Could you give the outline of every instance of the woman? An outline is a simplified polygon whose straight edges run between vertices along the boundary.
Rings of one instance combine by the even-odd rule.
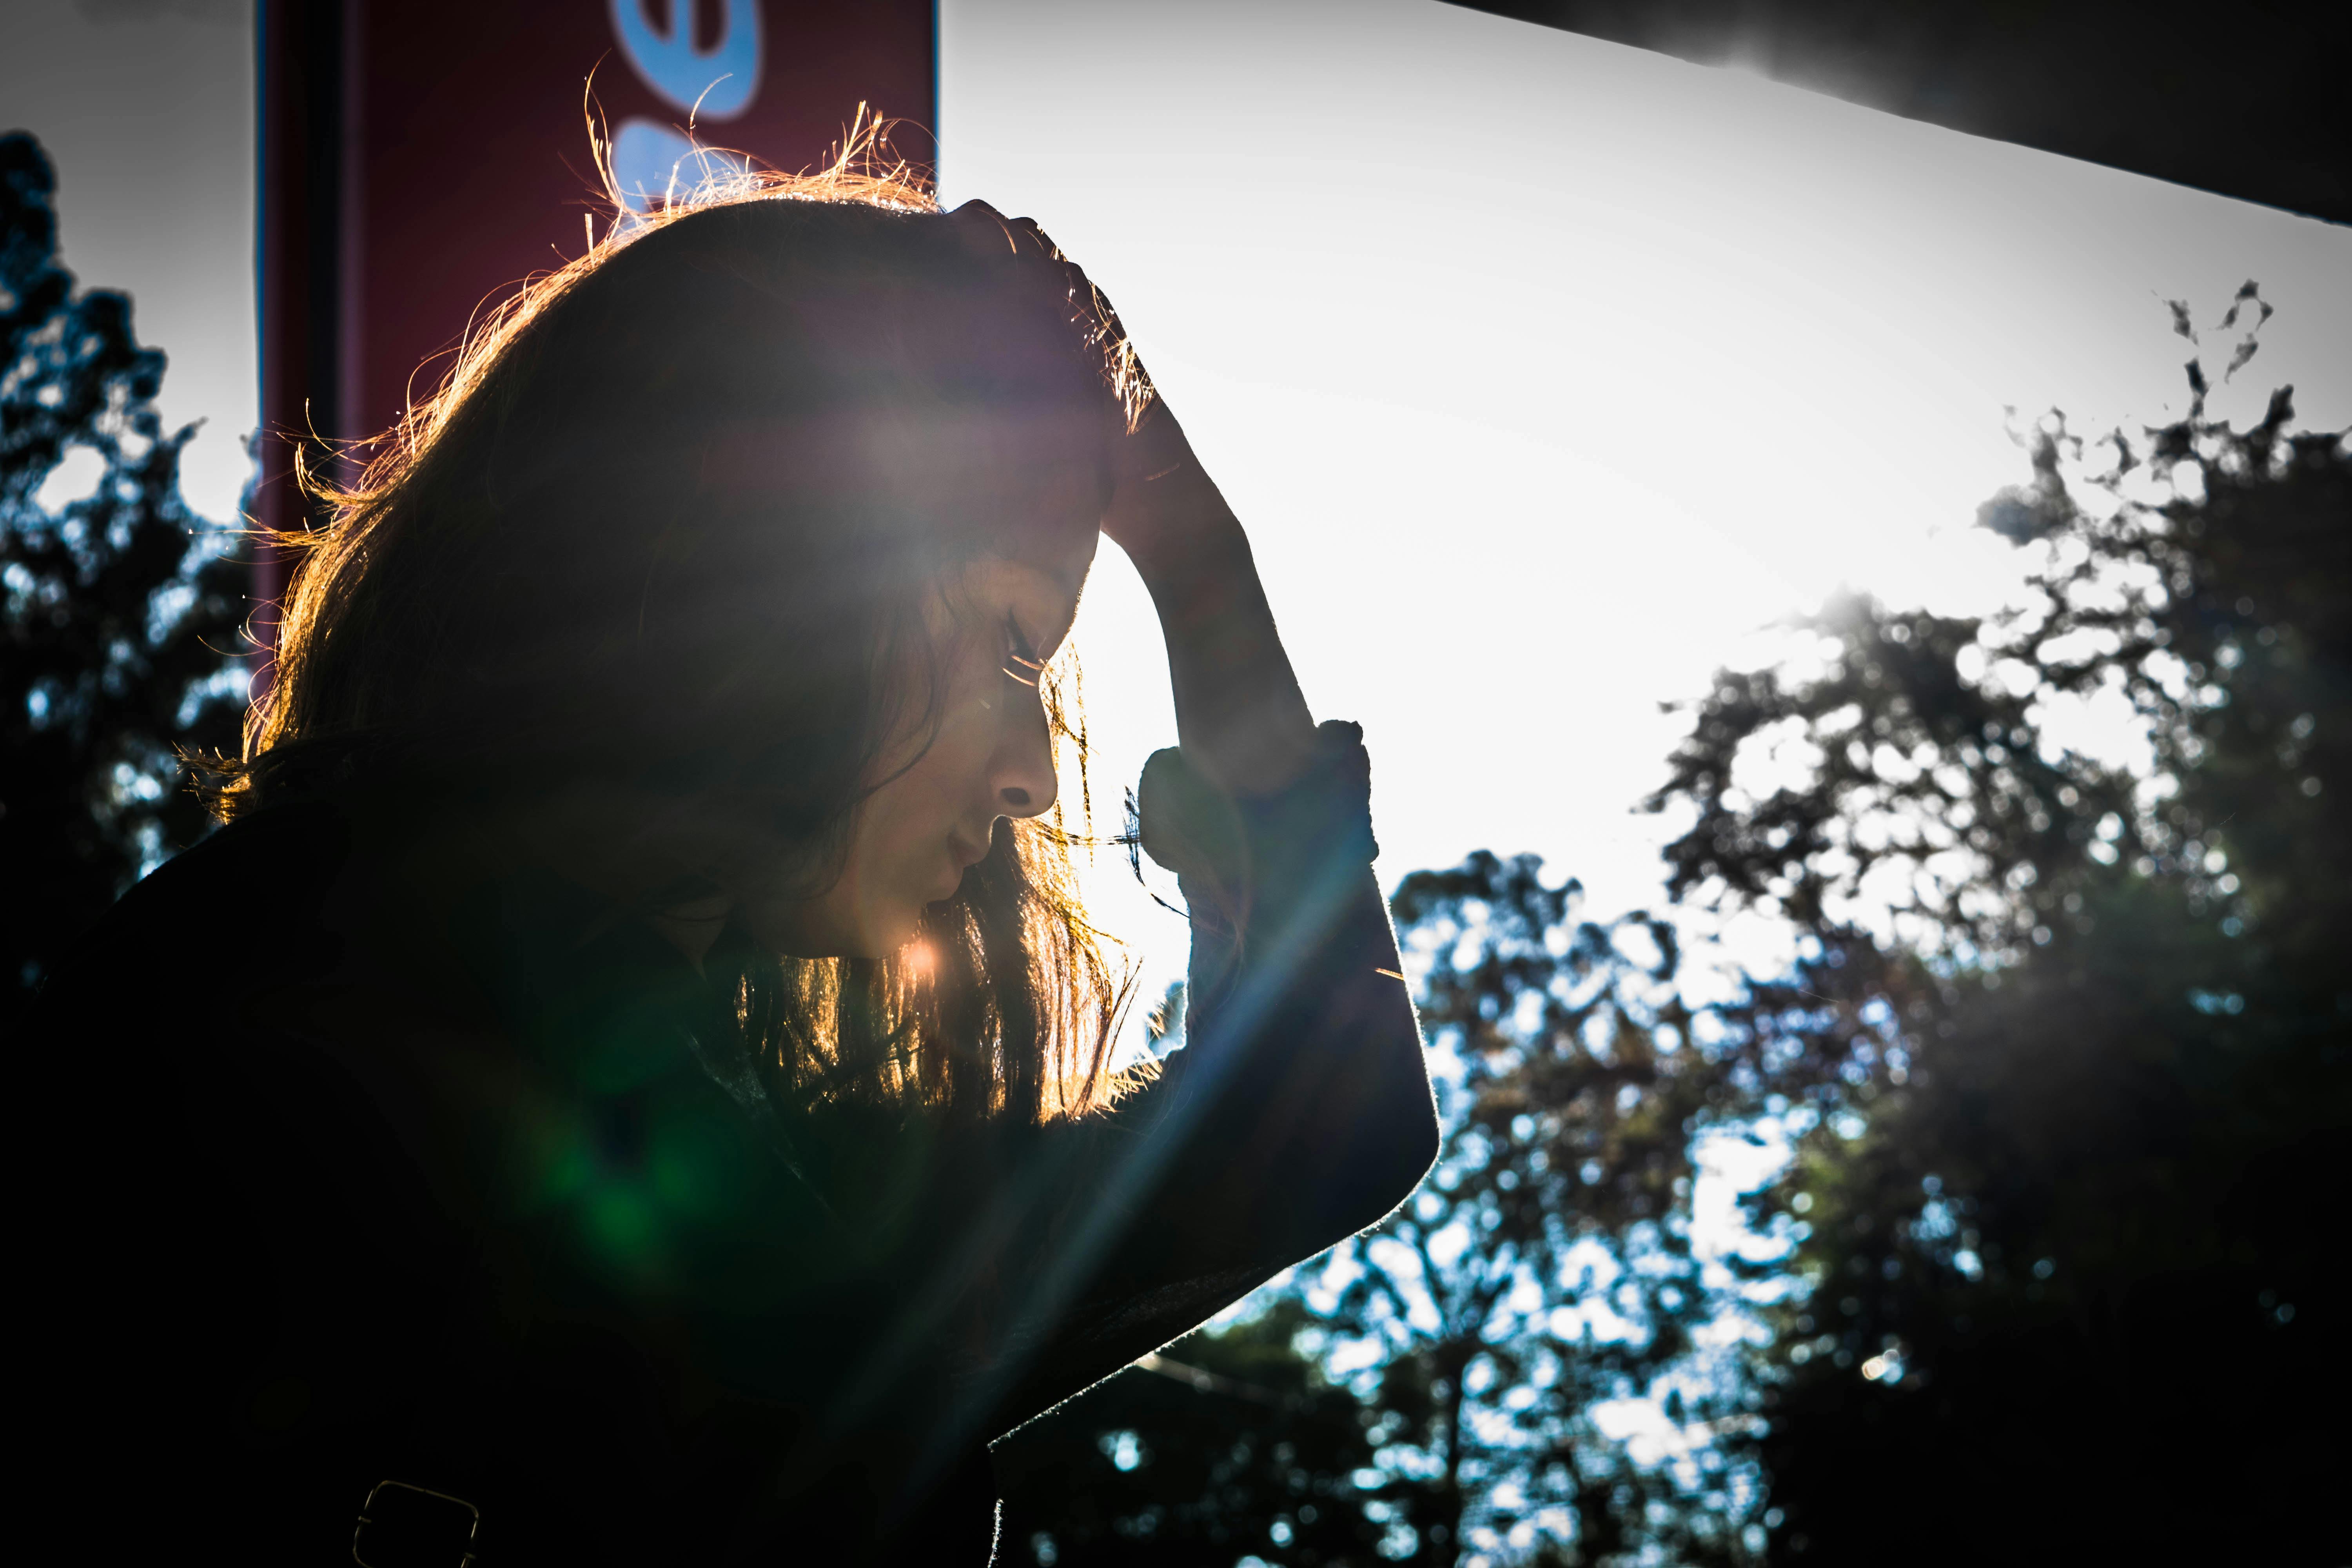
[[[844,167],[665,215],[526,291],[308,539],[283,619],[276,687],[209,787],[227,826],[135,888],[47,991],[37,1032],[52,1126],[44,1247],[58,1508],[103,1524],[112,1554],[226,1551],[256,1562],[458,1563],[988,1563],[995,1524],[985,1445],[1388,1211],[1434,1157],[1431,1095],[1371,858],[1366,763],[1353,728],[1310,721],[1235,522],[1086,280],[1032,226]],[[1153,593],[1171,655],[1181,746],[1154,758],[1139,787],[1142,847],[1180,874],[1196,933],[1185,1046],[1146,1084],[1107,1061],[1120,1000],[1068,889],[1049,678],[1102,531],[1126,549]]]

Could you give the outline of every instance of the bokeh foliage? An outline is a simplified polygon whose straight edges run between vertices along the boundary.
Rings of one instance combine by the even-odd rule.
[[[0,137],[0,1025],[17,1015],[54,961],[136,877],[205,830],[203,810],[180,785],[179,748],[235,746],[243,689],[232,665],[245,610],[243,570],[179,496],[177,465],[194,426],[165,433],[153,405],[166,366],[163,353],[136,342],[128,298],[108,290],[79,291],[58,261],[54,173],[36,141],[21,132]],[[50,510],[42,504],[61,464],[87,469],[88,490]]]
[[[1285,1297],[1241,1324],[1185,1342],[1181,1359],[1133,1367],[1000,1442],[994,1455],[1004,1493],[1000,1562],[1049,1568],[1112,1564],[1131,1568],[1232,1563],[1251,1555],[1308,1568],[1373,1562],[1382,1529],[1365,1514],[1357,1478],[1372,1464],[1373,1443],[1361,1405],[1295,1347],[1307,1315],[1297,1299]]]
[[[2244,429],[2210,416],[2202,356],[2189,363],[2188,412],[2168,426],[2084,441],[2053,415],[2032,433],[2034,480],[1990,501],[1979,519],[2029,552],[2031,592],[2011,614],[1955,621],[1849,599],[1811,624],[1824,644],[1813,674],[1727,678],[1703,704],[1657,804],[1696,806],[1696,824],[1668,852],[1677,895],[1790,920],[1811,951],[1848,961],[1811,970],[1826,1011],[1891,1017],[1896,1044],[1804,1138],[1789,1179],[1766,1198],[1808,1211],[1799,1266],[1811,1298],[1787,1306],[1765,1363],[1773,1557],[1807,1563],[2039,1561],[2321,1562],[2343,1536],[2334,1482],[2352,1456],[2329,1394],[2347,1386],[2346,1150],[2352,1147],[2352,1021],[2344,790],[2352,692],[2352,452],[2340,434],[2292,433],[2288,391]],[[2137,738],[2123,756],[2066,742],[2086,704]],[[2250,285],[2224,319],[2242,368],[2266,309]],[[1770,749],[1796,776],[1768,792],[1740,788],[1741,759]]]
[[[1711,1142],[1754,1142],[1748,1122],[1767,1084],[1786,1085],[1851,1045],[1842,1026],[1811,1037],[1811,1054],[1787,1048],[1788,990],[1775,985],[1696,1008],[1677,989],[1682,957],[1672,925],[1639,912],[1604,923],[1582,918],[1580,888],[1548,880],[1538,859],[1476,854],[1454,869],[1407,877],[1393,901],[1409,963],[1423,976],[1420,995],[1447,1140],[1433,1176],[1389,1221],[1297,1270],[1258,1316],[1181,1342],[1171,1354],[1205,1366],[1246,1343],[1264,1387],[1304,1380],[1339,1394],[1350,1419],[1288,1454],[1294,1493],[1317,1497],[1321,1539],[1251,1510],[1255,1493],[1201,1491],[1199,1502],[1153,1514],[1148,1528],[1171,1561],[1356,1563],[1738,1562],[1761,1543],[1755,1447],[1761,1392],[1745,1372],[1759,1307],[1780,1289],[1787,1243],[1766,1234],[1704,1241],[1694,1233],[1693,1201]],[[1171,1494],[1154,1493],[1157,1456],[1184,1456],[1200,1434],[1167,1422],[1165,1389],[1130,1372],[1024,1430],[999,1453],[1052,1444],[1141,1458],[1128,1480],[1024,1466],[1014,1562],[1116,1562],[1155,1496],[1194,1496],[1189,1471],[1171,1467]],[[1240,1444],[1266,1416],[1210,1387],[1199,1397]],[[1094,1522],[1100,1495],[1136,1498],[1107,1528]]]

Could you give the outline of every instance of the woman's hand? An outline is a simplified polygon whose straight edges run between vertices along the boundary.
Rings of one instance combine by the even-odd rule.
[[[1030,218],[1005,218],[982,201],[964,203],[950,216],[975,254],[1005,268],[1011,286],[1053,291],[1063,300],[1063,315],[1074,331],[1101,346],[1116,386],[1105,385],[1114,493],[1102,522],[1102,531],[1123,548],[1149,578],[1162,566],[1181,572],[1182,557],[1199,548],[1228,547],[1239,525],[1200,465],[1182,429],[1145,374],[1108,299]]]
[[[1195,762],[1233,793],[1270,794],[1296,779],[1313,754],[1314,723],[1274,624],[1244,531],[1198,460],[1179,422],[1150,384],[1107,300],[1031,219],[1006,219],[982,203],[971,201],[951,214],[977,255],[1000,256],[1062,295],[1072,328],[1094,337],[1109,354],[1124,405],[1108,425],[1114,489],[1100,527],[1133,561],[1159,611],[1169,653],[1181,742]]]

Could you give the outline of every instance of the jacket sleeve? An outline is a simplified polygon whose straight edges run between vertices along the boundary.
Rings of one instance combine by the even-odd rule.
[[[1161,1079],[1105,1118],[1035,1131],[1011,1191],[1060,1193],[1029,1255],[1003,1277],[1018,1280],[990,1365],[975,1377],[969,1401],[992,1437],[1185,1332],[1285,1268],[1380,1221],[1413,1189],[1435,1158],[1439,1133],[1421,1043],[1385,902],[1373,878],[1368,762],[1357,725],[1325,723],[1309,773],[1276,796],[1230,799],[1171,749],[1152,758],[1138,792],[1143,847],[1179,876],[1194,931],[1184,1046],[1165,1061]]]

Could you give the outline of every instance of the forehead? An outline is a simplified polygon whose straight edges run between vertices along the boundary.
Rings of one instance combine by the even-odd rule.
[[[950,526],[1034,518],[1066,527],[1094,528],[1109,500],[1111,479],[1105,421],[1097,406],[1036,402],[982,405],[907,398],[725,421],[707,432],[699,478],[709,491],[746,496],[785,489],[818,500],[895,500],[937,514]]]
[[[1095,559],[1100,534],[1090,531],[1081,535],[1074,532],[1038,541],[1038,547],[993,563],[1035,579],[1038,590],[1055,597],[1054,612],[1065,617],[1073,614]]]
[[[1073,614],[1090,560],[1079,560],[1075,553],[1059,561],[995,557],[971,562],[959,571],[962,596],[985,616],[994,616],[1010,608],[1021,618],[1024,633],[1059,629],[1054,623]]]

